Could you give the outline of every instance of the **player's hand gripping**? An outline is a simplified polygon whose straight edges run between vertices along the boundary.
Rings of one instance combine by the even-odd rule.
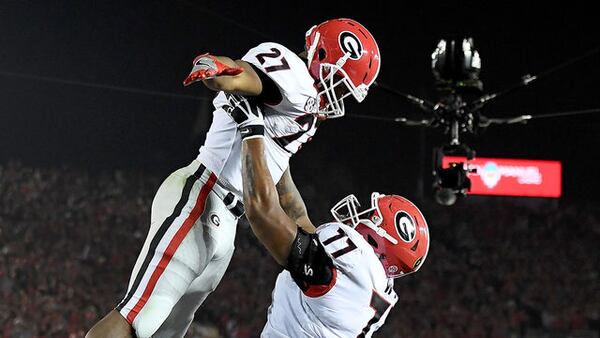
[[[223,107],[227,113],[231,116],[236,123],[237,127],[241,134],[242,140],[247,139],[264,136],[264,121],[262,112],[259,106],[251,102],[247,99],[245,97],[233,94],[225,94],[229,103],[228,105]]]
[[[195,82],[214,78],[223,75],[237,75],[245,71],[240,67],[231,67],[223,63],[213,56],[208,53],[206,53],[196,57],[193,62],[193,66],[192,70],[188,76],[183,82],[184,86],[187,86]]]

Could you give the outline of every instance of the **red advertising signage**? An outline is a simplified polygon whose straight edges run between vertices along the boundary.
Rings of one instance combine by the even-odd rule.
[[[477,169],[477,173],[470,173],[469,176],[472,184],[470,194],[485,195],[497,195],[543,197],[560,197],[562,184],[561,177],[561,162],[557,161],[529,160],[489,158],[477,158],[469,162],[469,168]],[[443,157],[443,167],[447,168],[450,162],[466,162],[466,158],[462,157],[448,156]]]

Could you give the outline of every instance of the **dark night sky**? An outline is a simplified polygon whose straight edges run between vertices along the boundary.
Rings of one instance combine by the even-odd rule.
[[[304,32],[312,25],[333,17],[350,17],[363,23],[378,40],[382,56],[382,69],[378,80],[406,92],[435,100],[430,69],[430,55],[440,37],[448,33],[468,34],[474,37],[483,61],[482,79],[489,93],[513,83],[526,73],[535,74],[600,45],[598,29],[584,8],[541,7],[534,2],[502,7],[476,2],[454,2],[439,6],[412,8],[401,2],[363,2],[361,6],[351,6],[342,2],[308,2],[300,7],[291,7],[290,2],[156,1],[20,1],[2,0],[0,6],[0,163],[17,158],[30,165],[56,166],[65,163],[86,168],[141,168],[164,176],[194,158],[210,121],[205,101],[186,98],[151,95],[81,85],[88,84],[133,88],[159,92],[209,98],[213,94],[201,86],[183,89],[181,82],[188,72],[194,55],[205,51],[240,58],[248,48],[267,40],[283,43],[294,50],[302,50]],[[339,166],[375,189],[386,191],[414,191],[419,177],[429,181],[431,148],[443,140],[439,131],[413,129],[381,123],[344,118],[324,124],[316,138],[292,162],[301,181],[307,180],[323,166]],[[483,156],[562,160],[564,167],[564,193],[566,198],[598,198],[596,192],[600,190],[598,175],[600,114],[561,119],[538,120],[524,126],[494,127],[478,138],[468,142]],[[487,107],[485,113],[490,116],[507,116],[599,107],[600,55],[596,55]],[[350,105],[348,110],[353,113],[395,116],[402,112],[418,118],[415,108],[374,88],[363,105]],[[372,176],[374,165],[383,173]]]

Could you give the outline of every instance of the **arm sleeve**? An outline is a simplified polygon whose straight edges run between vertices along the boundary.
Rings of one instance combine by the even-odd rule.
[[[309,234],[299,227],[289,255],[285,269],[289,271],[293,279],[306,296],[313,297],[318,297],[327,293],[335,284],[337,277],[337,271],[331,259],[327,254],[323,246],[318,239],[317,234]]]

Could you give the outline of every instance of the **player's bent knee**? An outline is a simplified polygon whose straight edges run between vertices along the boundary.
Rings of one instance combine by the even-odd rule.
[[[90,330],[85,337],[88,338],[105,338],[109,337],[120,338],[131,338],[135,337],[133,329],[129,323],[115,310],[113,310],[93,326]]]
[[[134,328],[137,338],[150,338],[162,325],[168,317],[175,304],[170,297],[155,296],[149,299],[140,311],[135,317],[132,324]]]

